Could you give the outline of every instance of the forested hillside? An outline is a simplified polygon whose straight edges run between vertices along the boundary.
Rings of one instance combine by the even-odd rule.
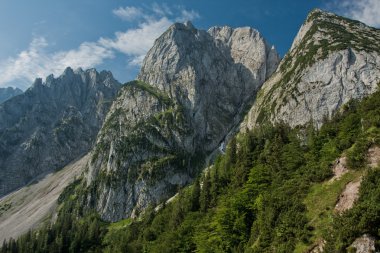
[[[324,240],[325,252],[345,252],[355,239],[364,233],[379,238],[380,214],[380,167],[369,168],[367,164],[368,149],[380,144],[380,91],[361,101],[351,101],[318,131],[311,127],[292,129],[285,125],[263,125],[231,140],[225,154],[218,157],[214,165],[206,170],[191,186],[181,189],[175,198],[169,203],[162,203],[158,208],[151,207],[137,220],[128,219],[113,223],[107,223],[100,220],[96,213],[83,213],[79,196],[83,196],[84,182],[78,180],[67,188],[61,196],[58,219],[54,224],[36,232],[31,232],[15,241],[4,242],[1,252],[195,252],[304,252],[313,247],[318,240]],[[358,199],[354,207],[340,214],[334,211],[335,204],[346,183],[358,177],[363,176]],[[332,170],[333,162],[343,154],[347,157],[348,173],[340,179],[328,184],[331,191],[313,195],[313,201],[307,201],[314,192],[333,176]],[[318,215],[312,219],[314,213],[319,211]]]

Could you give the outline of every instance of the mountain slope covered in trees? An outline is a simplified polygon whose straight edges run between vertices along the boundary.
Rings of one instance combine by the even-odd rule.
[[[80,180],[66,189],[60,198],[60,211],[57,222],[37,232],[29,233],[15,241],[11,241],[3,245],[2,252],[11,252],[14,247],[20,252],[180,252],[301,252],[313,246],[317,237],[321,235],[326,242],[326,252],[345,252],[356,237],[366,234],[379,238],[380,214],[379,198],[380,194],[380,168],[368,169],[367,164],[367,153],[369,148],[380,144],[380,91],[361,101],[352,101],[330,121],[325,124],[317,131],[311,126],[304,129],[292,129],[284,125],[265,125],[231,140],[225,154],[218,157],[214,165],[207,170],[190,186],[180,190],[175,199],[169,203],[162,203],[159,208],[150,207],[139,220],[128,219],[113,223],[103,222],[95,212],[82,213],[81,203],[78,198],[83,190],[85,182]],[[332,178],[332,163],[344,153],[347,157],[350,174],[363,176],[359,199],[354,207],[341,215],[333,211],[335,202],[324,210],[331,218],[324,224],[323,231],[313,225],[317,221],[308,219],[308,212],[312,211],[305,201],[313,188]],[[336,186],[342,190],[338,180]],[[335,198],[339,197],[339,190]],[[322,215],[316,219],[323,219]]]

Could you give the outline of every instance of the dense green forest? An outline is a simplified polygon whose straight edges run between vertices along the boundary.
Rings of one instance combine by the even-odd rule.
[[[318,131],[311,126],[294,130],[282,124],[274,126],[267,124],[247,133],[239,135],[231,140],[224,154],[216,158],[214,165],[210,167],[189,186],[181,190],[171,203],[162,203],[159,209],[150,208],[137,220],[127,219],[111,224],[101,220],[96,213],[86,211],[81,209],[81,196],[86,190],[82,181],[78,180],[67,188],[61,196],[59,202],[59,214],[56,222],[37,231],[31,231],[17,240],[12,239],[4,243],[0,252],[257,252],[303,252],[320,238],[326,239],[325,252],[345,252],[355,238],[365,233],[380,238],[380,168],[370,169],[366,167],[366,157],[368,149],[373,145],[380,145],[380,91],[361,101],[351,101]],[[359,198],[354,207],[341,215],[336,214],[332,209],[337,197],[334,192],[338,194],[346,181],[363,174]],[[332,163],[343,154],[347,156],[350,172],[342,181],[329,185],[330,193],[319,191],[323,185],[332,175]],[[311,219],[315,212],[317,218]]]

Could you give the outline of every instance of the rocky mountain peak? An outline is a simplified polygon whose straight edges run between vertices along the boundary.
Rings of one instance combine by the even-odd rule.
[[[313,9],[308,15],[305,21],[301,27],[300,28],[296,36],[293,41],[292,45],[289,51],[291,51],[300,44],[300,43],[313,24],[321,20],[325,20],[329,14],[329,13],[317,8],[315,9]]]
[[[273,45],[269,45],[259,32],[257,30],[250,27],[233,28],[226,26],[221,27],[213,27],[208,30],[208,32],[214,39],[221,49],[225,48],[231,56],[235,63],[239,63],[248,68],[255,75],[255,70],[259,67],[254,63],[258,62],[250,60],[261,58],[262,60],[266,60],[267,69],[264,77],[260,78],[266,79],[275,71],[280,60],[278,53]]]
[[[62,75],[56,78],[50,74],[44,81],[40,78],[36,79],[32,86],[22,94],[6,101],[0,105],[0,196],[19,187],[24,185],[34,178],[42,174],[60,168],[89,150],[92,146],[112,101],[119,89],[120,85],[108,71],[100,74],[93,69],[82,72],[75,72],[70,68],[66,68]]]
[[[109,71],[104,70],[99,73],[95,68],[88,69],[84,71],[81,67],[75,70],[74,71],[71,67],[67,67],[62,74],[56,78],[52,74],[46,77],[45,82],[41,78],[37,78],[34,85],[44,85],[48,87],[63,86],[71,86],[73,87],[78,85],[82,87],[82,84],[89,84],[93,86],[106,87],[110,88],[119,82],[114,79],[113,74]]]
[[[247,86],[251,86],[250,90],[257,90],[262,82],[276,69],[279,61],[279,57],[275,49],[271,50],[271,45],[269,45],[256,30],[247,27],[234,29],[227,27],[218,28],[218,27],[211,28],[208,32],[196,29],[191,25],[187,25],[180,23],[176,23],[169,28],[156,42],[145,58],[140,73],[137,78],[156,87],[171,96],[175,96],[178,91],[187,96],[193,104],[196,102],[195,86],[191,87],[184,87],[185,82],[178,79],[178,73],[183,71],[182,76],[186,71],[189,78],[195,78],[196,75],[198,80],[191,81],[198,84],[204,75],[206,79],[221,79],[218,74],[216,69],[220,69],[221,65],[235,65],[230,71],[234,72],[238,71],[246,73],[239,78],[245,78],[247,82]],[[216,58],[223,59],[223,62],[217,63],[212,60]],[[175,84],[178,80],[178,86],[174,92]],[[235,77],[239,73],[232,73]],[[255,78],[250,78],[251,74]],[[210,70],[211,74],[207,71]]]
[[[330,118],[340,107],[351,99],[359,99],[376,91],[380,78],[380,43],[380,30],[365,25],[358,21],[352,20],[330,13],[322,11],[317,9],[311,12],[299,31],[290,50],[285,56],[276,72],[263,86],[255,104],[248,116],[248,129],[262,121],[269,120],[273,122],[283,121],[293,126],[304,125],[311,121],[316,127],[320,127],[325,118]]]
[[[32,87],[37,87],[43,85],[43,81],[42,78],[36,78],[32,85]]]
[[[245,111],[254,100],[256,92],[262,84],[277,67],[279,60],[279,56],[257,31],[251,28],[211,28],[208,32],[196,29],[190,22],[174,24],[156,40],[144,59],[141,70],[136,80],[124,86],[117,99],[113,104],[98,138],[87,178],[90,188],[97,184],[96,194],[92,194],[89,198],[104,219],[113,221],[136,215],[150,204],[159,202],[173,195],[176,189],[189,183],[196,176],[198,171],[228,139],[242,119]],[[115,183],[111,186],[106,182],[110,180]]]
[[[74,70],[70,67],[66,67],[66,68],[63,73],[62,76],[73,76],[74,74]]]
[[[342,45],[358,49],[378,50],[379,48],[378,44],[373,45],[369,42],[375,42],[379,35],[378,29],[370,27],[359,21],[353,20],[328,12],[319,9],[315,9],[307,15],[307,19],[301,27],[291,47],[290,52],[291,52],[297,47],[301,46],[303,40],[305,42],[313,40],[317,42],[321,41],[322,38],[334,44],[329,46],[334,46],[338,47]]]
[[[195,30],[196,29],[192,23],[191,21],[187,21],[183,24],[190,29]]]

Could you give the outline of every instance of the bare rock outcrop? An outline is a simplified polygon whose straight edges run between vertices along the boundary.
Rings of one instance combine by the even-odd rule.
[[[375,238],[369,235],[366,234],[356,239],[355,240],[351,245],[349,248],[354,249],[356,253],[372,253],[376,252],[375,245]]]
[[[367,156],[368,162],[369,167],[374,168],[380,165],[380,147],[378,146],[373,146],[369,148]]]
[[[355,202],[359,197],[359,191],[362,179],[361,177],[359,180],[353,181],[348,183],[343,191],[340,195],[334,210],[338,213],[341,214],[345,211],[351,209],[353,206]]]
[[[104,71],[99,73],[94,69],[84,71],[80,69],[74,71],[68,67],[62,75],[55,79],[51,74],[43,83],[42,79],[37,79],[31,87],[23,93],[0,104],[0,197],[5,194],[25,185],[36,177],[63,167],[70,162],[88,152],[94,144],[96,137],[113,100],[120,86],[110,72]]]
[[[309,14],[306,21],[300,30],[289,52],[281,62],[279,68],[263,86],[259,93],[255,103],[241,127],[250,129],[265,121],[274,122],[284,122],[293,127],[305,125],[311,121],[317,129],[323,124],[324,120],[329,118],[351,99],[360,99],[373,93],[377,90],[380,82],[380,47],[378,42],[380,38],[380,30],[367,26],[362,23],[344,18],[337,15],[319,10],[315,10]]]
[[[228,134],[238,126],[244,117],[244,112],[253,102],[256,92],[277,67],[280,58],[274,48],[267,43],[257,30],[250,28],[213,27],[209,31],[197,30],[190,22],[173,24],[155,43],[146,56],[137,80],[125,85],[122,89],[119,96],[113,104],[97,140],[87,176],[88,185],[94,189],[89,197],[89,205],[95,208],[105,220],[113,221],[137,215],[150,205],[157,205],[175,194],[178,189],[191,182],[205,163],[208,157],[228,138]]]
[[[336,161],[332,169],[333,170],[333,174],[334,176],[328,181],[330,182],[334,182],[332,181],[338,180],[345,174],[348,172],[347,163],[347,157],[343,156],[336,160]]]

